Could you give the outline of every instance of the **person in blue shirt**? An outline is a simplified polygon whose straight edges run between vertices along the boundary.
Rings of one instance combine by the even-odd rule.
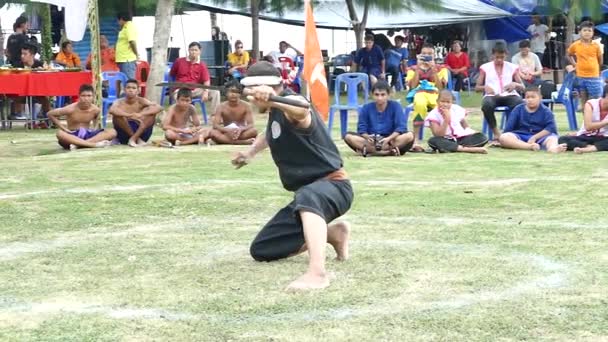
[[[375,84],[380,79],[385,79],[385,58],[382,49],[374,44],[374,35],[365,35],[365,47],[358,50],[351,67],[352,72],[361,72],[369,75],[371,84]]]
[[[565,152],[567,145],[558,143],[557,130],[553,113],[545,106],[541,102],[542,97],[539,88],[535,86],[531,86],[525,89],[525,103],[516,106],[509,115],[505,128],[499,139],[501,147],[512,149],[517,149],[537,151],[543,149],[553,153]]]
[[[378,81],[372,88],[372,95],[375,101],[365,105],[360,109],[357,127],[357,132],[348,132],[344,138],[346,144],[356,152],[365,157],[369,155],[380,156],[398,156],[402,155],[412,148],[414,140],[414,135],[406,130],[406,122],[404,113],[402,108],[398,101],[389,100],[390,90],[389,84],[385,81]]]
[[[395,46],[388,49],[384,52],[386,63],[386,72],[391,75],[391,86],[395,89],[399,83],[398,82],[399,72],[407,69],[408,50],[405,48],[403,46],[405,39],[403,36],[395,36]],[[405,73],[402,73],[403,76]]]

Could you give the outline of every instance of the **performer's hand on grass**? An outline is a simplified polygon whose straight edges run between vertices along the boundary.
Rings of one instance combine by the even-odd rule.
[[[241,151],[236,153],[231,162],[235,167],[237,169],[238,169],[248,164],[250,160],[253,157],[247,152],[243,152]]]

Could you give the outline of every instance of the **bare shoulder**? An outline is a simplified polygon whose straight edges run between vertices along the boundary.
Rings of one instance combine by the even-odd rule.
[[[143,97],[139,96],[136,98],[138,99],[138,103],[143,106],[148,106],[153,105],[153,102]]]

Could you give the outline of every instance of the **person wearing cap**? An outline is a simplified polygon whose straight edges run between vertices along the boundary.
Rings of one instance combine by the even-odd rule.
[[[10,35],[7,41],[7,45],[5,51],[7,64],[14,66],[21,62],[21,51],[24,45],[26,45],[29,41],[27,34],[28,26],[28,22],[27,17],[21,16],[16,19],[13,25],[14,34]]]
[[[347,260],[350,225],[345,222],[330,222],[345,214],[350,207],[353,200],[353,190],[345,172],[338,149],[331,138],[320,116],[313,107],[303,108],[270,101],[270,96],[279,96],[307,103],[304,98],[284,88],[279,71],[270,62],[262,61],[251,66],[246,77],[240,82],[247,88],[245,92],[260,112],[269,111],[268,121],[265,134],[259,135],[249,149],[237,153],[231,162],[237,169],[251,162],[256,154],[268,147],[279,172],[280,179],[285,189],[294,192],[294,200],[279,211],[262,229],[251,244],[250,252],[255,261],[273,261],[293,256],[308,251],[309,257],[308,271],[288,285],[287,290],[308,290],[329,287],[330,278],[325,268],[325,246],[328,242],[334,249],[337,255],[337,260]]]

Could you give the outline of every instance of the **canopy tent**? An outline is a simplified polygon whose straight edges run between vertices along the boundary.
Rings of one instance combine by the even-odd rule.
[[[411,9],[403,8],[393,8],[388,13],[374,8],[370,8],[366,27],[370,29],[397,29],[409,27],[418,27],[451,24],[512,16],[509,12],[477,0],[470,0],[448,1],[444,0],[436,10],[427,10],[415,5]],[[351,22],[348,15],[348,9],[344,0],[321,0],[314,7],[315,20],[318,28],[352,30]],[[213,0],[190,0],[185,2],[190,9],[203,10],[219,13],[251,16],[251,14],[231,4],[221,5],[215,4]],[[303,10],[286,10],[281,15],[269,12],[260,12],[260,19],[294,25],[304,26],[304,19]],[[358,16],[362,16],[363,10],[362,6],[356,6]]]
[[[564,1],[564,6],[560,8],[551,7],[551,2],[548,0],[481,0],[487,4],[498,7],[513,14],[513,17],[495,19],[484,22],[487,39],[503,39],[509,43],[530,38],[530,34],[526,30],[531,23],[531,14],[552,15],[569,12],[568,2]],[[601,11],[608,14],[608,0],[597,0],[601,2]],[[583,15],[588,16],[590,13],[583,11]]]

